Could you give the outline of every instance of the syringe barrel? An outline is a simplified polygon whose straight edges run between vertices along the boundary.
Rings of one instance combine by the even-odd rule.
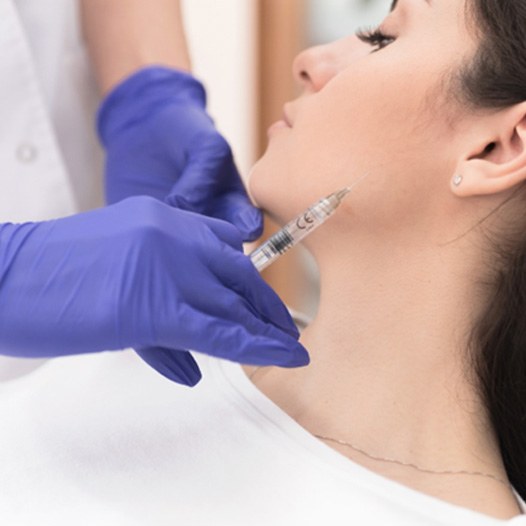
[[[325,222],[335,211],[339,203],[336,198],[332,195],[322,199],[286,225],[283,230],[286,230],[293,239],[294,243],[300,242],[305,237],[313,230]]]
[[[334,194],[323,199],[308,209],[302,214],[291,221],[284,227],[270,238],[250,255],[252,262],[256,267],[260,271],[270,265],[273,261],[302,240],[309,234],[328,219],[333,214],[340,202]]]

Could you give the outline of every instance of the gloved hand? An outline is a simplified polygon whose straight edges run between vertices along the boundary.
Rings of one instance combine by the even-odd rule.
[[[200,372],[188,349],[248,364],[291,366],[308,364],[308,354],[297,341],[298,332],[281,301],[261,278],[248,258],[242,252],[242,241],[238,230],[229,223],[176,209],[149,197],[135,197],[109,207],[49,222],[0,225],[0,353],[24,357],[47,357],[135,347],[143,358],[160,373],[177,382],[192,385],[200,380]]]
[[[149,195],[174,206],[231,222],[242,232],[244,242],[256,239],[262,234],[262,217],[260,211],[252,206],[241,181],[228,144],[215,128],[212,120],[206,112],[206,97],[204,87],[194,77],[182,71],[159,67],[147,67],[137,72],[114,88],[102,103],[98,115],[99,135],[106,149],[106,195],[108,203],[114,203],[122,199],[136,195]]]

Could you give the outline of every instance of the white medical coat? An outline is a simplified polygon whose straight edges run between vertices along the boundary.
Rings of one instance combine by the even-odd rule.
[[[95,84],[81,30],[77,0],[0,0],[0,222],[39,221],[61,217],[103,205],[102,178],[102,151],[95,134],[95,115],[99,101]],[[0,357],[0,380],[35,367],[36,362]]]

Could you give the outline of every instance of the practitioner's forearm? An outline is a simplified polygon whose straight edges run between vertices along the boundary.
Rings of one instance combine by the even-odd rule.
[[[184,30],[179,0],[81,0],[81,13],[83,30],[89,47],[91,58],[101,92],[105,94],[114,86],[137,69],[152,64],[168,66],[190,71],[191,65]]]

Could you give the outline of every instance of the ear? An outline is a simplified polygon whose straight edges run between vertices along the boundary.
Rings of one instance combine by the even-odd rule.
[[[497,112],[483,119],[481,126],[477,131],[479,136],[473,141],[477,144],[458,162],[456,174],[451,181],[451,188],[454,194],[460,197],[497,194],[511,189],[526,180],[526,103],[521,103]],[[459,175],[462,178],[460,184],[454,184],[459,182]]]

